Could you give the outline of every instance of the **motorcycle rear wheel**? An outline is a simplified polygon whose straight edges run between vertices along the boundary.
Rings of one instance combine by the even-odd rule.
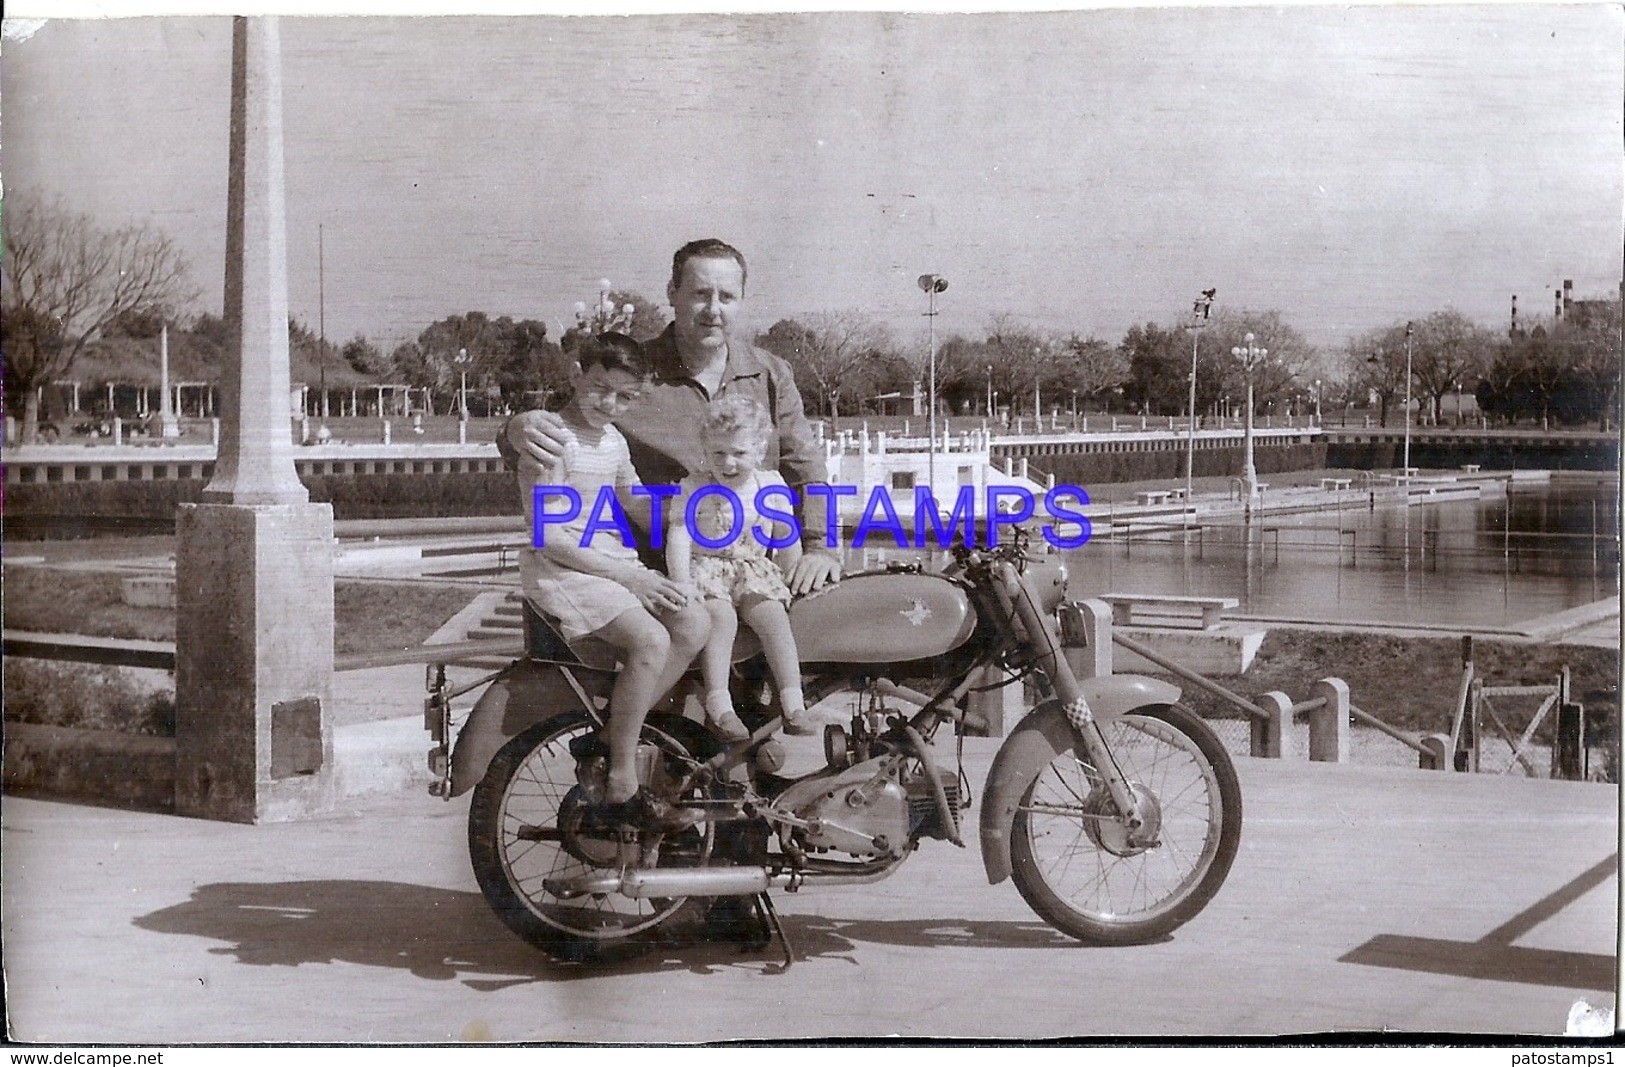
[[[1028,905],[1053,927],[1079,940],[1102,944],[1134,944],[1160,939],[1200,913],[1227,877],[1240,841],[1241,795],[1232,760],[1212,730],[1197,715],[1177,705],[1158,705],[1100,724],[1108,748],[1139,798],[1143,812],[1157,827],[1154,843],[1142,847],[1131,842],[1099,774],[1072,749],[1061,753],[1044,766],[1021,800],[1014,819],[1011,847],[1013,881]]]
[[[469,853],[475,876],[487,903],[506,926],[532,944],[561,959],[581,960],[612,943],[624,943],[655,928],[676,914],[688,898],[635,899],[612,893],[558,896],[546,885],[597,872],[613,871],[626,864],[627,850],[641,847],[623,842],[613,830],[599,831],[583,824],[586,802],[576,776],[577,761],[568,748],[571,741],[594,733],[594,723],[583,713],[565,713],[523,731],[499,750],[472,796],[468,824]],[[657,866],[698,866],[708,861],[714,839],[713,826],[704,822],[696,828],[660,840]],[[646,726],[642,740],[657,745],[665,771],[675,777],[685,771],[690,754],[681,739]]]

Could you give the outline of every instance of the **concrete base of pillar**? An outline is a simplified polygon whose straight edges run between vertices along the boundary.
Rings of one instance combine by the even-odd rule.
[[[333,743],[330,711],[333,656],[333,522],[330,504],[255,505],[181,505],[177,526],[176,813],[233,822],[283,821],[312,815],[331,807],[333,797]]]
[[[1206,630],[1131,626],[1117,627],[1118,631],[1184,667],[1205,675],[1222,676],[1240,675],[1247,671],[1268,632],[1266,628],[1239,623],[1225,624]],[[1159,672],[1162,668],[1125,649],[1119,648],[1115,651],[1114,670],[1124,673]]]

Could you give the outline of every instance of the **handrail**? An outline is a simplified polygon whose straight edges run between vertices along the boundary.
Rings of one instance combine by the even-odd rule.
[[[1424,755],[1432,755],[1431,751],[1417,740],[1407,735],[1354,705],[1350,704],[1349,710],[1353,717],[1366,724],[1373,727]]]

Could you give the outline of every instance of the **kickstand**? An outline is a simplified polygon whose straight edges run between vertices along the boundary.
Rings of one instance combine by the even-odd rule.
[[[764,891],[756,895],[753,901],[758,918],[766,925],[769,931],[769,941],[775,934],[780,942],[784,957],[784,964],[782,972],[788,971],[793,963],[793,949],[768,893]]]

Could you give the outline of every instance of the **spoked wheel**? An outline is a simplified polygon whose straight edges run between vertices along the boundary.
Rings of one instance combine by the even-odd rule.
[[[1062,752],[1044,767],[1022,799],[1015,815],[1011,845],[1014,883],[1028,904],[1052,926],[1080,940],[1110,944],[1132,944],[1160,938],[1198,914],[1226,879],[1240,840],[1241,798],[1234,767],[1220,741],[1198,716],[1179,706],[1157,704],[1100,725],[1107,746],[1138,799],[1145,825],[1140,834],[1131,836],[1097,770],[1077,751]]]
[[[623,941],[650,930],[673,915],[687,898],[633,899],[612,891],[581,891],[581,886],[610,885],[622,868],[644,866],[699,866],[710,857],[714,834],[709,822],[677,835],[658,837],[600,825],[590,818],[570,742],[591,736],[595,726],[584,714],[570,713],[550,719],[517,735],[497,753],[473,795],[469,818],[469,849],[475,875],[488,904],[508,927],[538,947],[565,958],[582,958],[596,946]],[[679,739],[646,727],[644,739],[658,749],[651,776],[675,781],[689,766],[689,752]]]

